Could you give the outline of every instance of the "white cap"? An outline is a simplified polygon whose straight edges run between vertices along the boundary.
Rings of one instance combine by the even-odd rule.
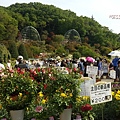
[[[17,59],[22,59],[23,61],[23,56],[18,56]]]

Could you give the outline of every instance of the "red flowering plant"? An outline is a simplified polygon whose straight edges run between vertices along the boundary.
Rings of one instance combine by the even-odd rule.
[[[76,109],[75,107],[73,111],[76,116],[77,114],[81,115],[82,120],[94,120],[95,114],[92,110],[93,110],[93,108],[90,104],[90,97],[88,96],[79,96],[75,99],[77,100],[76,103]]]
[[[92,111],[91,113],[92,107],[90,104],[84,104],[86,105],[82,105],[80,109],[81,109],[81,113],[82,117],[83,120],[94,120],[94,117]]]
[[[79,71],[75,69],[71,70],[73,69],[63,68],[65,69],[57,68],[51,67],[53,68],[39,68],[35,70],[31,70],[31,77],[35,80],[37,81],[38,85],[38,96],[37,103],[38,101],[39,105],[44,106],[41,103],[41,99],[45,101],[46,106],[43,107],[43,111],[42,111],[43,113],[46,109],[48,114],[49,112],[49,116],[53,116],[58,113],[58,114],[62,112],[63,110],[67,108],[70,108],[75,105],[74,104],[76,100],[76,95],[77,97],[80,91],[79,88],[81,80],[81,76]]]
[[[15,69],[13,70],[8,70],[4,71],[4,76],[3,76],[1,81],[0,82],[0,98],[4,104],[7,110],[18,110],[26,108],[30,103],[31,105],[31,102],[34,98],[35,100],[37,90],[37,86],[36,82],[31,79],[29,75],[29,72],[24,70],[25,69],[20,70],[22,69]]]

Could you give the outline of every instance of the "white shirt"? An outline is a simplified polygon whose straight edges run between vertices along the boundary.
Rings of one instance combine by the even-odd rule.
[[[0,70],[4,70],[5,68],[4,64],[0,63]]]

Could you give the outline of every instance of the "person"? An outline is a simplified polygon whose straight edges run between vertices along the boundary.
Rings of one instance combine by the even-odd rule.
[[[118,64],[119,59],[117,55],[112,61],[113,67],[114,65],[114,71],[118,65]]]
[[[11,60],[8,60],[7,65],[8,66],[6,66],[8,70],[11,70],[12,68],[11,64]]]
[[[97,61],[98,72],[98,76],[100,79],[103,73],[102,70],[102,59],[100,58],[98,58]]]
[[[116,77],[115,82],[120,82],[120,61],[118,61],[118,65],[115,69],[116,73]]]
[[[0,61],[0,71],[5,70],[5,68],[4,63],[3,65],[1,58]]]
[[[108,76],[109,70],[109,65],[107,60],[105,59],[103,59],[102,62],[102,73],[104,76]]]
[[[4,71],[2,71],[6,69],[5,68],[4,63],[3,65],[1,58],[0,60],[0,81],[2,78],[3,75],[4,77]]]
[[[84,73],[84,65],[83,65],[85,61],[82,59],[81,58],[79,64],[78,62],[78,67],[80,70],[83,75]]]
[[[72,62],[72,68],[78,68],[78,66],[77,59],[73,59]]]
[[[91,66],[92,64],[92,63],[88,61],[84,61],[83,66],[84,64],[84,70],[83,75],[84,77],[88,77],[87,70],[87,66]]]
[[[67,67],[67,64],[65,60],[63,59],[61,62],[61,67]]]
[[[15,68],[21,68],[19,69],[25,68],[23,69],[28,69],[28,67],[24,60],[23,61],[23,56],[18,56],[17,61],[17,65],[16,63]]]

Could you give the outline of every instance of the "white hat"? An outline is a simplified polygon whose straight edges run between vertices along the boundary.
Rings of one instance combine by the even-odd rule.
[[[22,59],[23,61],[23,56],[18,56],[17,59]]]

